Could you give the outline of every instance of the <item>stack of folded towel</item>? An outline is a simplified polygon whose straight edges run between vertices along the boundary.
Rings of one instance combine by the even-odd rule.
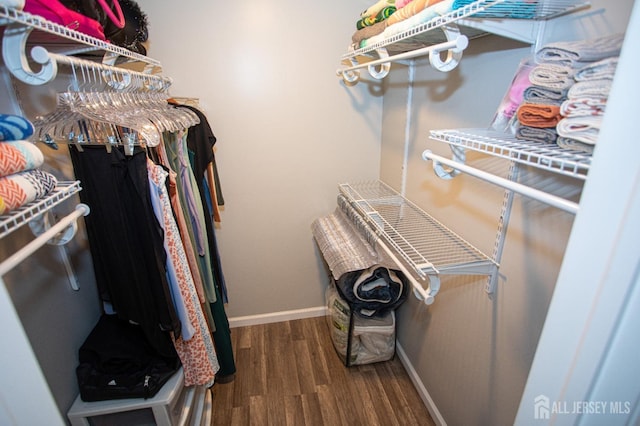
[[[43,197],[52,191],[57,183],[56,179],[52,174],[39,170],[45,160],[43,154],[35,144],[27,140],[33,133],[33,126],[28,120],[20,116],[0,114],[0,214],[8,213],[28,203]]]
[[[552,43],[545,46],[536,53],[536,65],[529,73],[529,85],[523,92],[523,103],[517,108],[515,132],[516,138],[547,143],[555,143],[564,148],[591,153],[596,142],[600,127],[623,39],[622,33],[588,40]]]

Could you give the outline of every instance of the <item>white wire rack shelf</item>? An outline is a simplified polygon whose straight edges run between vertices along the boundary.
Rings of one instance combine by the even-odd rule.
[[[81,190],[80,181],[74,181],[66,182],[60,181],[51,193],[41,199],[25,205],[7,214],[0,216],[0,238],[3,238],[30,221],[61,203]]]
[[[96,51],[107,52],[112,62],[116,57],[125,57],[130,61],[143,63],[148,70],[158,71],[161,67],[160,62],[152,58],[131,51],[127,49],[90,36],[49,21],[39,16],[20,11],[0,4],[0,26],[5,26],[9,24],[17,24],[37,32],[29,36],[29,44],[37,44],[46,45],[49,50],[56,53],[71,55]]]
[[[451,146],[455,146],[511,160],[520,163],[578,179],[585,180],[591,165],[591,154],[571,150],[562,148],[557,145],[517,139],[513,136],[502,132],[480,128],[476,129],[433,130],[429,133],[431,139],[447,143]]]
[[[554,0],[550,1],[540,0],[527,1],[519,0],[478,0],[455,10],[380,41],[343,54],[342,59],[348,59],[371,52],[382,47],[386,47],[388,51],[405,51],[418,47],[442,42],[446,40],[442,33],[434,30],[450,24],[464,23],[463,19],[472,18],[505,19],[538,20],[546,20],[555,18],[589,6],[589,2],[580,2],[573,0]],[[487,30],[473,33],[471,29],[463,29],[462,33],[470,32],[469,38],[487,33]]]
[[[491,275],[497,272],[498,265],[493,260],[387,185],[380,181],[371,181],[351,184],[347,183],[339,185],[340,192],[376,234],[393,248],[402,259],[422,278],[439,274],[460,275]]]

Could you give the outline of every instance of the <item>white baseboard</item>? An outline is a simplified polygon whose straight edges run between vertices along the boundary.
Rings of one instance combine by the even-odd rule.
[[[399,357],[417,391],[435,423],[440,426],[447,426],[445,421],[428,392],[400,344],[396,341],[396,350]]]
[[[245,326],[264,324],[300,319],[322,316],[326,315],[327,308],[324,306],[287,311],[286,311],[263,314],[229,318],[229,322],[230,328]]]

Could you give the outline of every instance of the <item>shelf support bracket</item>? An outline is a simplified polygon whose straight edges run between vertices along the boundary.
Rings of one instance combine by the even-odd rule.
[[[50,60],[49,56],[44,48],[37,46],[31,50],[31,56],[34,61],[41,65],[40,70],[36,72],[31,68],[27,58],[26,50],[27,40],[33,29],[32,27],[16,24],[10,24],[5,27],[2,43],[2,53],[5,64],[7,68],[15,77],[21,81],[31,85],[43,85],[53,80],[57,74],[57,63]]]

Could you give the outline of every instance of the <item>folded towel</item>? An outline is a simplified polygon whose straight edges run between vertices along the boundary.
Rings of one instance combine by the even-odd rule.
[[[579,116],[575,117],[568,117],[564,118],[558,122],[556,129],[559,136],[576,140],[587,144],[594,145],[597,140],[603,117],[601,116]]]
[[[386,20],[387,26],[392,25],[399,22],[409,18],[415,15],[420,12],[426,8],[435,5],[443,0],[414,0],[404,7],[398,10]]]
[[[521,125],[539,128],[550,128],[555,127],[562,118],[560,114],[560,107],[556,105],[535,104],[523,103],[518,109],[517,114],[517,118]]]
[[[55,177],[49,173],[36,169],[2,177],[0,177],[0,214],[4,214],[9,212],[45,196],[55,188],[57,181]]]
[[[532,69],[529,75],[529,79],[532,85],[561,90],[570,88],[575,82],[573,78],[574,71],[570,66],[546,63],[538,65]]]
[[[396,8],[399,9],[404,7],[411,2],[413,1],[411,0],[396,0],[395,3]]]
[[[352,35],[352,42],[357,45],[362,41],[372,37],[383,32],[386,27],[386,22],[382,21],[358,30]]]
[[[356,27],[358,30],[375,24],[384,21],[397,11],[396,10],[395,6],[387,6],[375,15],[374,15],[360,19],[356,24]]]
[[[7,114],[0,114],[0,141],[9,141],[24,140],[30,137],[34,132],[34,128],[31,122],[25,118],[20,116]]]
[[[612,83],[612,81],[607,79],[602,80],[592,80],[577,82],[569,88],[567,95],[569,99],[588,97],[608,99]]]
[[[598,61],[605,58],[619,56],[625,34],[619,33],[613,35],[585,40],[556,42],[545,45],[536,53],[536,58],[538,62],[552,62],[558,64],[562,64],[576,68],[584,66],[584,63]]]
[[[382,33],[361,42],[360,47],[362,47],[382,41],[392,36],[412,29],[428,22],[435,18],[442,16],[453,11],[452,7],[454,0],[443,0],[426,8],[409,18],[388,26]]]
[[[574,77],[576,81],[600,80],[607,79],[613,79],[619,58],[617,56],[603,59],[586,65],[576,71]]]
[[[523,102],[532,103],[536,103],[556,105],[560,105],[563,101],[567,99],[567,89],[558,89],[533,85],[531,85],[524,90],[523,97]]]
[[[607,98],[600,98],[582,97],[580,98],[568,99],[563,102],[560,109],[561,115],[565,117],[599,115],[603,115],[605,111],[607,102]]]
[[[555,128],[537,128],[528,126],[524,126],[520,124],[516,128],[516,132],[515,136],[517,139],[531,141],[540,142],[550,144],[555,142],[558,136]]]
[[[583,153],[592,154],[594,150],[594,145],[585,143],[577,140],[565,137],[558,137],[556,144],[562,148],[567,149],[574,151]]]
[[[0,143],[0,177],[9,175],[24,171],[31,170],[42,166],[44,159],[43,153],[34,143],[27,141],[13,141],[9,142],[4,142]]]
[[[361,11],[360,17],[364,19],[368,17],[377,15],[381,10],[388,6],[395,6],[395,0],[378,0],[378,1],[362,12]]]

